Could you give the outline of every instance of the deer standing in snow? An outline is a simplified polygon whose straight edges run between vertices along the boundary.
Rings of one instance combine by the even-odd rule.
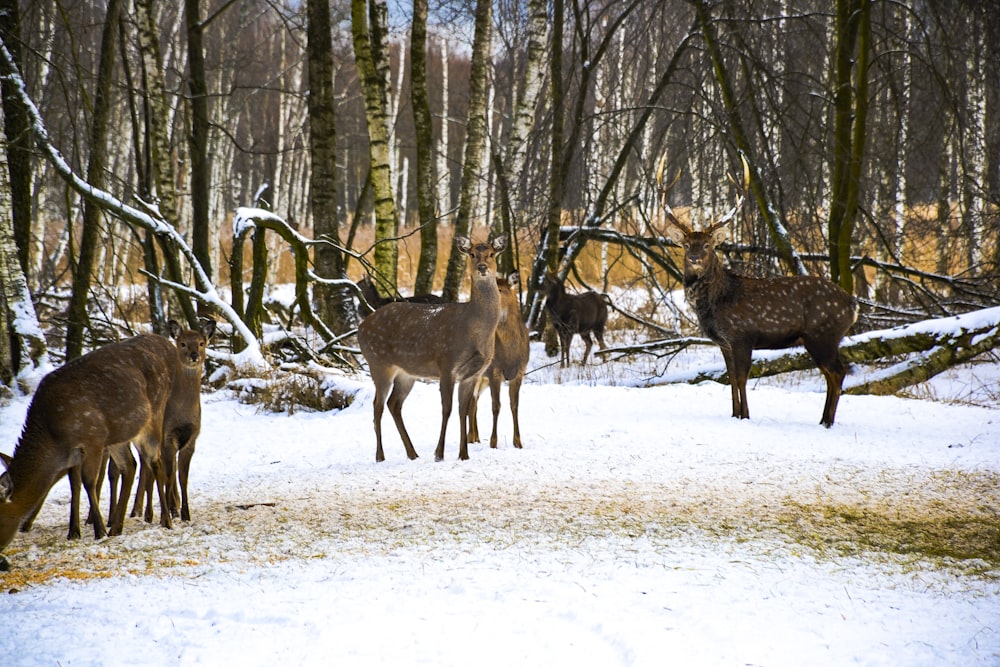
[[[519,427],[519,395],[530,353],[529,332],[521,316],[520,306],[515,288],[519,285],[519,272],[513,272],[505,279],[497,277],[501,306],[501,318],[495,333],[495,352],[492,362],[480,381],[476,391],[474,403],[469,413],[469,440],[479,441],[477,417],[478,394],[488,385],[490,389],[493,419],[490,447],[496,449],[498,440],[497,425],[500,409],[500,387],[505,379],[508,383],[510,408],[513,420],[513,444],[515,448],[522,448]]]
[[[695,231],[677,219],[666,200],[667,189],[662,186],[663,160],[656,176],[662,195],[662,205],[668,220],[667,236],[684,250],[684,287],[686,299],[695,312],[702,332],[719,346],[724,358],[731,386],[733,417],[749,419],[746,387],[753,349],[782,349],[802,344],[825,376],[827,386],[826,399],[820,423],[828,428],[833,424],[846,370],[839,353],[839,343],[856,320],[857,308],[854,298],[833,281],[814,276],[799,275],[758,279],[740,275],[723,266],[715,249],[727,236],[726,226],[742,205],[742,195],[734,207],[721,218],[701,231]],[[744,184],[748,176],[748,168],[744,161]]]
[[[443,461],[445,435],[453,401],[454,387],[458,384],[458,402],[460,422],[459,460],[468,460],[467,420],[476,385],[494,356],[495,342],[494,338],[501,312],[499,292],[496,282],[496,255],[506,247],[506,236],[497,237],[490,243],[473,243],[468,237],[460,235],[455,238],[456,247],[469,257],[471,279],[470,300],[462,303],[427,304],[400,302],[386,304],[363,320],[358,331],[359,346],[368,363],[371,376],[375,386],[374,423],[376,438],[376,462],[384,461],[380,418],[387,403],[409,459],[418,457],[402,420],[402,405],[417,379],[439,379],[442,407],[442,423],[434,459]]]
[[[154,472],[161,508],[161,525],[170,526],[161,453],[165,409],[175,380],[192,361],[168,339],[160,335],[144,334],[102,347],[64,365],[43,378],[30,405],[23,429],[6,471],[0,477],[0,549],[6,546],[28,518],[34,516],[54,483],[76,467],[88,497],[96,540],[109,533],[98,506],[97,482],[106,451],[114,458],[122,443],[134,442]],[[123,461],[115,461],[124,471],[121,494],[110,520],[110,534],[120,534],[123,528],[126,504],[136,469]],[[179,337],[202,336],[201,332],[182,332]],[[74,511],[80,501],[75,493]]]

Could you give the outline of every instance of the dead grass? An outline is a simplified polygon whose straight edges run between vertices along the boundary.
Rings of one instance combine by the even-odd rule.
[[[400,549],[448,550],[484,544],[499,548],[579,549],[595,538],[644,539],[665,545],[694,540],[699,544],[725,540],[750,545],[765,552],[804,553],[824,560],[856,555],[892,567],[944,569],[990,579],[1000,578],[1000,473],[943,470],[924,475],[904,470],[869,471],[833,470],[827,479],[790,489],[778,484],[747,484],[738,481],[681,479],[661,484],[593,480],[541,486],[507,482],[409,495],[399,488],[339,487],[302,497],[249,502],[214,500],[194,507],[194,521],[167,531],[130,519],[124,536],[97,541],[66,542],[63,527],[46,528],[14,541],[6,553],[15,567],[0,576],[3,588],[12,592],[58,579],[85,580],[119,576],[193,576],[224,564],[242,569],[282,562],[353,554],[359,557],[388,554]]]

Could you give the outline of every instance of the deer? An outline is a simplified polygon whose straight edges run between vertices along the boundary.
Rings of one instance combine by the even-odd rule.
[[[456,248],[468,257],[471,279],[470,297],[467,302],[432,304],[401,302],[386,304],[363,320],[358,331],[358,342],[375,386],[374,409],[374,426],[376,438],[376,462],[385,461],[380,420],[387,403],[410,461],[418,457],[402,419],[402,405],[417,379],[438,379],[442,406],[442,421],[435,456],[436,461],[443,461],[447,423],[452,410],[454,388],[457,383],[460,424],[459,460],[468,460],[468,440],[467,421],[476,385],[494,357],[496,329],[501,317],[500,295],[496,282],[496,256],[506,248],[508,238],[504,234],[487,243],[474,243],[466,235],[456,235]]]
[[[586,364],[593,345],[592,332],[596,338],[602,351],[606,348],[603,337],[608,314],[606,297],[591,290],[580,294],[570,294],[566,292],[564,284],[554,273],[546,272],[539,291],[546,295],[545,307],[557,332],[560,343],[560,367],[564,368],[570,365],[570,345],[574,334],[579,334],[586,346],[580,364]]]
[[[492,361],[480,381],[474,396],[474,401],[469,413],[469,440],[475,442],[479,440],[477,417],[478,396],[488,384],[492,400],[493,424],[489,447],[496,448],[498,439],[497,424],[500,411],[500,390],[503,380],[508,382],[510,409],[513,420],[513,444],[515,448],[522,449],[518,420],[519,393],[529,358],[530,351],[528,330],[521,316],[520,306],[516,290],[520,282],[519,272],[511,272],[506,279],[497,277],[501,308],[500,321],[495,332],[495,353]]]
[[[170,335],[175,341],[180,357],[186,362],[172,384],[171,392],[165,407],[163,427],[164,437],[161,456],[168,485],[167,489],[168,509],[171,517],[191,521],[188,488],[190,465],[201,426],[201,385],[208,344],[216,331],[216,323],[209,319],[196,331],[183,331],[178,323],[170,321],[168,325]],[[140,457],[139,480],[131,517],[143,515],[147,523],[152,522],[153,516],[151,504],[154,478],[149,464]],[[108,476],[113,480],[115,460],[109,464]],[[143,496],[145,496],[145,513],[143,509]]]
[[[6,547],[27,518],[33,516],[56,481],[76,467],[88,497],[95,539],[122,533],[126,502],[134,476],[126,460],[115,461],[125,471],[120,498],[110,519],[110,532],[99,511],[97,481],[106,450],[112,457],[121,450],[120,443],[133,442],[154,470],[161,508],[161,526],[171,527],[160,460],[165,409],[174,381],[192,362],[168,338],[154,334],[141,334],[125,340],[100,347],[47,374],[39,384],[28,410],[22,432],[6,470],[0,477],[0,550]],[[201,336],[201,332],[184,332],[181,337]]]
[[[401,301],[416,303],[444,303],[445,299],[441,296],[433,293],[417,294],[407,297],[383,297],[378,291],[374,281],[370,275],[365,275],[357,284],[360,291],[367,303],[373,311],[389,303]]]
[[[857,319],[857,303],[849,293],[832,281],[817,276],[803,275],[757,278],[741,275],[722,265],[716,249],[728,237],[727,226],[743,204],[742,194],[732,209],[700,231],[696,231],[679,220],[667,202],[668,187],[662,186],[663,163],[662,159],[656,177],[662,196],[662,205],[668,224],[666,236],[682,248],[684,253],[683,283],[686,301],[693,308],[702,333],[719,346],[723,355],[731,387],[733,418],[750,419],[746,386],[751,365],[752,351],[756,349],[781,349],[803,345],[826,379],[826,398],[820,424],[828,428],[833,425],[846,371],[839,352],[840,342]],[[749,178],[749,168],[744,157],[744,191]]]

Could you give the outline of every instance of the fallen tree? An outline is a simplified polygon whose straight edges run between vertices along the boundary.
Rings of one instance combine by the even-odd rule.
[[[881,361],[888,363],[885,367],[866,374],[863,381],[845,384],[845,393],[887,395],[927,380],[956,365],[967,362],[1000,346],[1000,307],[991,307],[951,317],[926,320],[889,329],[868,332],[845,338],[840,348],[844,360],[852,364],[871,364]],[[789,372],[811,369],[815,366],[808,354],[800,347],[786,351],[757,351],[750,372],[752,378],[767,377]],[[694,344],[710,344],[708,340],[686,338],[675,340],[654,341],[641,346],[610,348],[604,354],[654,352],[664,356]],[[728,384],[728,375],[723,365],[712,365],[681,374],[670,374],[669,381],[695,383],[708,380]]]

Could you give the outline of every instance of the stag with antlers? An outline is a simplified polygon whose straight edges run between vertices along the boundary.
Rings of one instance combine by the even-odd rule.
[[[814,276],[800,275],[757,279],[737,274],[723,265],[715,249],[727,237],[726,225],[735,217],[743,202],[742,194],[732,209],[701,231],[695,231],[678,219],[666,201],[670,186],[663,187],[663,160],[656,172],[663,208],[669,224],[666,235],[684,250],[684,295],[695,312],[702,332],[721,348],[731,385],[733,418],[749,419],[746,387],[753,349],[782,349],[802,344],[825,376],[827,386],[826,399],[820,423],[828,428],[833,425],[846,369],[839,353],[839,343],[856,320],[857,308],[854,298],[833,281]],[[744,157],[744,190],[748,182],[749,169]]]

